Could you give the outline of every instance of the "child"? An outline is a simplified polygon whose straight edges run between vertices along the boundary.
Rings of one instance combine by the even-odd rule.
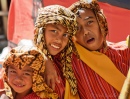
[[[73,57],[72,64],[73,62],[73,68],[78,84],[78,89],[79,95],[81,99],[89,99],[91,98],[96,99],[94,98],[103,99],[117,99],[121,90],[123,84],[129,68],[130,66],[130,49],[128,48],[123,49],[123,50],[112,48],[108,46],[106,41],[106,37],[108,33],[108,28],[106,19],[99,5],[97,0],[84,0],[76,2],[69,8],[77,15],[78,29],[78,30],[75,36],[77,44],[76,42],[75,44],[77,49],[79,53],[81,60],[77,60],[77,58]]]
[[[72,69],[71,62],[72,53],[76,53],[75,49],[74,44],[72,41],[72,37],[76,32],[77,28],[76,17],[70,10],[66,8],[61,6],[56,5],[54,6],[50,6],[43,8],[39,10],[38,15],[35,26],[36,27],[35,29],[34,44],[48,57],[48,61],[53,61],[53,64],[54,65],[57,72],[58,78],[60,82],[61,83],[57,83],[56,81],[56,85],[55,92],[58,94],[59,98],[60,99],[65,99],[63,98],[69,99],[66,94],[68,93],[73,96],[76,97],[77,97],[77,83]],[[50,65],[46,66],[47,70],[50,70],[49,66]],[[51,83],[55,82],[53,81],[52,81],[47,85],[51,86]],[[71,92],[65,90],[69,89],[69,87]],[[49,71],[50,74],[53,71]],[[70,99],[72,99],[71,96]],[[47,62],[50,63],[52,62]],[[54,61],[52,60],[56,60]],[[58,61],[58,65],[57,63]]]
[[[30,46],[19,46],[14,48],[10,51],[10,52],[3,64],[3,66],[5,69],[4,85],[5,89],[5,93],[9,98],[14,99],[41,99],[47,97],[45,98],[50,98],[56,99],[57,97],[58,96],[54,93],[53,93],[52,89],[48,88],[45,83],[43,78],[42,75],[44,73],[45,67],[45,63],[46,59],[45,55],[40,52],[36,47]],[[46,92],[51,92],[50,94],[46,94]]]

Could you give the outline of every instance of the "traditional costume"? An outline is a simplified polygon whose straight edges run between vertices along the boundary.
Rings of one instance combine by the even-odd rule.
[[[117,50],[108,46],[107,45],[106,40],[104,40],[103,44],[103,48],[98,51],[89,51],[80,45],[76,43],[75,44],[79,54],[80,58],[79,60],[76,56],[77,55],[73,55],[72,60],[73,68],[76,79],[77,79],[79,96],[82,99],[117,99],[118,97],[124,82],[124,81],[126,78],[127,73],[130,66],[130,49],[128,48],[127,48],[123,50]],[[73,5],[69,7],[75,14],[78,14],[78,10],[83,9],[81,8],[92,9],[96,17],[102,34],[105,39],[108,33],[108,28],[106,19],[101,10],[96,0],[82,0],[72,4]]]
[[[23,45],[21,46],[16,47],[11,50],[3,64],[3,66],[5,69],[4,81],[5,93],[10,99],[15,99],[15,95],[16,93],[11,87],[8,82],[8,67],[12,65],[18,67],[20,69],[24,68],[25,66],[29,66],[33,69],[32,82],[33,80],[32,85],[32,89],[29,90],[32,90],[30,94],[24,97],[23,99],[32,99],[33,96],[33,99],[44,99],[48,98],[57,99],[58,97],[59,96],[55,93],[54,93],[52,89],[47,86],[42,76],[43,72],[44,74],[45,68],[45,62],[46,58],[44,54],[38,49],[37,48],[32,46],[27,46]]]
[[[76,33],[77,28],[76,17],[69,9],[62,6],[56,5],[50,5],[52,6],[48,6],[40,9],[39,8],[38,15],[35,26],[34,43],[44,54],[52,60],[57,71],[60,82],[61,83],[56,83],[55,93],[56,91],[57,95],[58,93],[59,99],[74,99],[72,98],[78,99],[77,90],[77,84],[76,79],[73,72],[71,63],[72,53],[75,52],[75,48],[74,44],[72,40],[72,36]],[[70,34],[69,40],[66,46],[59,54],[54,56],[50,55],[50,54],[47,49],[44,35],[45,33],[46,25],[49,24],[60,24],[68,28],[67,32]],[[54,60],[57,59],[59,60]]]

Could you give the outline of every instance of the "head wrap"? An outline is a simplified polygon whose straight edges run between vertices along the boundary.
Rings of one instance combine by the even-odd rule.
[[[48,98],[46,97],[50,98],[51,97],[52,99],[56,99],[58,97],[57,94],[53,93],[53,90],[48,87],[45,83],[43,77],[40,75],[44,73],[45,67],[45,55],[38,50],[37,48],[32,46],[27,46],[24,45],[16,47],[11,50],[3,64],[3,66],[5,69],[5,85],[4,83],[5,87],[6,95],[10,97],[12,99],[13,99],[12,92],[9,84],[8,83],[8,79],[7,81],[8,77],[7,75],[8,71],[8,67],[12,65],[15,66],[20,69],[24,68],[25,66],[29,66],[33,69],[32,82],[33,80],[32,85],[32,91],[36,93],[40,98]]]
[[[106,41],[106,37],[108,33],[108,27],[106,19],[102,11],[101,10],[97,0],[81,0],[71,5],[69,8],[72,12],[77,13],[79,12],[77,11],[83,8],[86,9],[92,9],[95,15],[97,20],[102,34],[105,40],[104,41],[104,46],[102,47],[106,48],[107,46]]]
[[[68,81],[69,82],[72,94],[75,95],[77,92],[77,84],[76,79],[73,72],[71,64],[71,60],[72,52],[74,51],[75,47],[73,42],[72,41],[72,36],[76,33],[77,29],[76,17],[69,9],[59,5],[53,5],[49,6],[39,9],[38,15],[35,26],[35,30],[34,43],[42,52],[52,60],[52,56],[49,53],[47,49],[45,40],[44,36],[45,32],[44,33],[47,24],[60,24],[66,27],[67,27],[68,31],[67,31],[70,35],[69,40],[66,46],[62,51],[60,54],[61,62],[63,69],[63,73],[66,78]]]

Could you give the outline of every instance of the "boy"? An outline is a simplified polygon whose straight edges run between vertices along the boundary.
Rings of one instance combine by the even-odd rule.
[[[73,57],[72,64],[73,62],[73,69],[78,83],[78,87],[79,95],[81,99],[89,99],[91,98],[96,99],[94,98],[103,99],[101,98],[108,99],[117,99],[121,90],[123,84],[129,68],[130,66],[130,49],[128,48],[121,50],[117,49],[119,50],[114,49],[107,45],[106,38],[106,37],[108,33],[108,28],[106,19],[101,10],[96,0],[90,0],[86,1],[80,1],[73,4],[70,8],[77,16],[78,28],[78,30],[75,36],[77,44],[76,42],[75,44],[77,49],[79,53],[81,60],[77,60],[77,58]]]
[[[46,60],[45,55],[40,52],[36,47],[30,46],[19,46],[17,47],[16,47],[11,50],[3,64],[4,69],[5,67],[4,85],[5,89],[5,93],[9,98],[14,99],[28,99],[32,98],[35,99],[39,99],[46,98],[44,97],[51,98],[49,97],[56,99],[57,97],[58,96],[54,93],[53,93],[52,89],[48,88],[44,81],[44,80],[41,74],[43,74],[45,69],[45,62]],[[48,92],[50,94],[45,94]]]
[[[58,78],[60,82],[60,83],[55,82],[57,83],[56,84],[55,92],[58,93],[60,99],[65,99],[63,98],[69,99],[66,94],[68,93],[73,96],[77,96],[77,83],[72,69],[71,62],[72,53],[74,52],[76,53],[74,44],[72,41],[72,37],[76,32],[77,28],[76,17],[70,10],[66,8],[61,6],[56,5],[54,6],[49,6],[39,10],[38,15],[35,26],[36,27],[35,29],[34,44],[48,57],[48,61],[50,62],[47,62],[48,66],[46,66],[47,70],[51,70],[50,69],[49,67],[52,59],[53,63],[53,64],[50,65],[54,65],[57,72]],[[65,91],[70,86],[71,93],[70,93],[67,91]],[[51,86],[51,82],[52,83],[56,81],[52,81],[47,85]],[[53,71],[49,71],[50,74]],[[72,99],[71,96],[70,99]],[[58,61],[58,65],[57,63]],[[67,85],[68,87],[66,87]],[[55,76],[55,73],[54,74]]]

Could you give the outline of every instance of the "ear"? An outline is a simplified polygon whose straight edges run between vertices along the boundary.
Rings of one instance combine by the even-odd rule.
[[[72,41],[75,42],[77,41],[75,36],[72,36]]]

